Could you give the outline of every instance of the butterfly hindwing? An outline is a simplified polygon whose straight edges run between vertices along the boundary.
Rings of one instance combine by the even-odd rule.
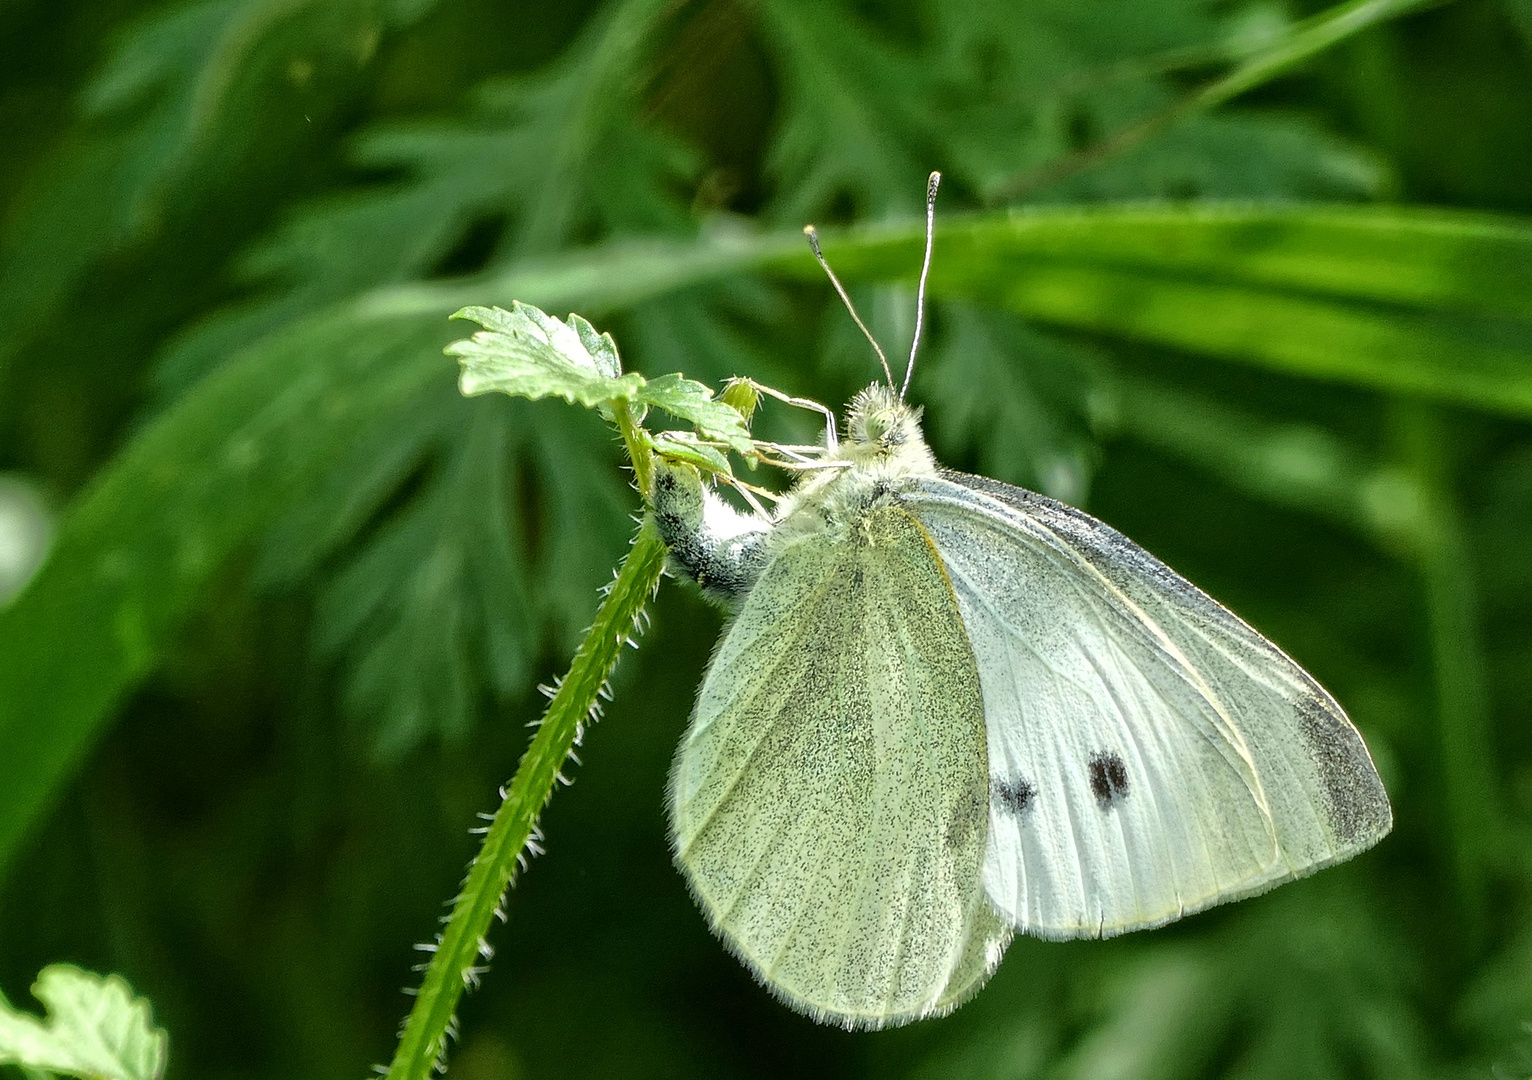
[[[992,904],[1019,929],[1049,937],[1102,936],[1160,924],[1212,904],[1251,894],[1353,855],[1379,840],[1392,825],[1387,798],[1362,741],[1334,700],[1275,646],[1132,542],[1078,510],[992,480],[944,471],[939,478],[917,480],[903,501],[932,537],[952,583],[979,668],[985,705],[991,778],[989,843],[983,879]]]
[[[791,542],[769,562],[725,636],[704,681],[691,727],[678,752],[671,789],[672,836],[678,862],[717,932],[769,987],[806,1012],[848,1026],[877,1026],[946,1011],[977,989],[1001,955],[1010,931],[986,901],[982,883],[989,781],[980,682],[954,595],[928,537],[913,518],[897,506],[876,510],[849,536],[814,535]]]

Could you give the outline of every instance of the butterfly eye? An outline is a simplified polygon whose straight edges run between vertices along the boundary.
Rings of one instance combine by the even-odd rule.
[[[867,416],[863,428],[865,441],[872,443],[894,444],[898,427],[896,416],[892,411],[878,411]]]

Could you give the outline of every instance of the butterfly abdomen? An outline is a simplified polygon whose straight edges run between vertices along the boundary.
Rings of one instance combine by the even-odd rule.
[[[767,541],[772,525],[756,517],[741,514],[704,487],[696,470],[688,465],[675,465],[662,461],[657,464],[651,507],[655,526],[670,553],[672,570],[696,581],[710,599],[729,605],[738,603],[758,579],[767,559]]]

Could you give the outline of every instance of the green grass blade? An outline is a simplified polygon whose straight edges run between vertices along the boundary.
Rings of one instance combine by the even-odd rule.
[[[1532,229],[1521,219],[1413,210],[1288,206],[1222,206],[1039,210],[949,220],[938,239],[930,286],[933,294],[997,303],[1043,324],[1270,368],[1293,375],[1431,397],[1513,415],[1532,415]],[[824,250],[848,281],[912,280],[919,265],[920,232],[912,224],[825,237]],[[780,271],[807,277],[818,271],[806,256],[775,260]]]
[[[1453,401],[1511,415],[1532,415],[1532,326],[1518,326],[1509,334],[1416,312],[1389,310],[1236,285],[1161,278],[1109,270],[1058,267],[1015,274],[997,300],[1006,307],[1048,324],[1155,344],[1319,380],[1342,382]]]
[[[1471,542],[1455,488],[1451,426],[1441,411],[1419,403],[1403,403],[1395,410],[1402,461],[1424,495],[1426,525],[1415,552],[1424,596],[1433,674],[1444,832],[1448,841],[1460,917],[1457,935],[1471,954],[1479,953],[1490,933],[1490,883],[1495,851],[1503,845],[1509,831],[1500,796],[1478,588],[1472,566]]]

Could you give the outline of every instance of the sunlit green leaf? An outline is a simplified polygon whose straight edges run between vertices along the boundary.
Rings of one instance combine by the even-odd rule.
[[[43,1021],[0,1005],[0,1064],[12,1064],[92,1080],[157,1080],[166,1068],[167,1036],[153,1025],[148,1001],[134,997],[128,985],[119,977],[101,977],[67,965],[53,965],[42,970],[32,992],[48,1011]]]
[[[566,324],[518,301],[512,310],[466,307],[453,317],[479,322],[485,329],[446,348],[462,365],[459,388],[466,397],[495,392],[532,399],[554,396],[591,408],[635,399],[645,382],[637,374],[621,374],[615,345],[609,336],[597,336],[585,321],[574,315]]]
[[[703,384],[676,374],[667,374],[647,381],[636,396],[644,403],[656,407],[692,424],[702,436],[726,442],[735,450],[748,451],[752,445],[749,432],[742,416],[733,406],[715,399],[711,390]]]
[[[732,469],[726,456],[713,447],[682,440],[662,431],[651,438],[651,445],[654,452],[668,458],[693,465],[707,472],[724,475],[732,475]]]

